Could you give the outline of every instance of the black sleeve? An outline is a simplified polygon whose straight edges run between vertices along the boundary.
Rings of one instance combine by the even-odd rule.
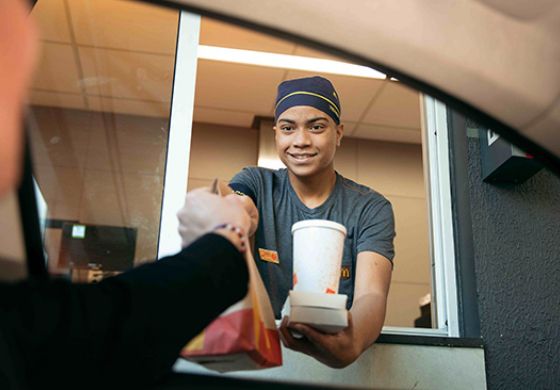
[[[68,386],[74,385],[78,388],[104,386],[130,388],[146,386],[170,371],[182,347],[225,309],[243,297],[247,293],[248,276],[244,258],[229,241],[219,235],[207,234],[176,255],[139,267],[115,277],[109,278],[95,285],[74,285],[62,280],[40,281],[27,281],[16,284],[0,284],[0,360],[8,359],[9,364],[0,369],[0,376],[18,379],[31,387]]]

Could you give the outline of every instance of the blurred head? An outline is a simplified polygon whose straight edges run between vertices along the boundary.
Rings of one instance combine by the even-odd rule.
[[[291,173],[299,177],[307,177],[322,173],[327,170],[334,171],[334,157],[343,135],[343,126],[340,122],[340,114],[341,110],[338,95],[330,81],[321,77],[305,78],[285,81],[279,85],[275,111],[275,126],[274,126],[276,146],[279,157]]]
[[[30,81],[37,48],[37,34],[34,22],[29,15],[28,2],[21,0],[0,0],[0,7],[0,141],[0,197],[15,187],[18,183],[21,163],[22,135],[22,113],[27,91]]]

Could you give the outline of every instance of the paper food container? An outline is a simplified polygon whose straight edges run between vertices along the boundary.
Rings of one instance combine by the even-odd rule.
[[[297,291],[291,290],[289,293],[290,306],[304,306],[331,309],[346,309],[347,295],[343,294],[334,294],[316,293],[304,291]]]
[[[348,312],[346,309],[347,296],[342,294],[313,293],[302,291],[295,291],[291,290],[282,311],[283,316],[289,316],[289,323],[302,323],[313,327],[325,333],[336,333],[342,330],[348,326]],[[295,338],[301,336],[294,334]]]

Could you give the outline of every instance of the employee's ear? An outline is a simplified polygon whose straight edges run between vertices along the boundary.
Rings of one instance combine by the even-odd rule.
[[[343,137],[344,131],[344,126],[343,124],[339,124],[337,127],[337,146],[339,146],[341,145],[341,141]]]

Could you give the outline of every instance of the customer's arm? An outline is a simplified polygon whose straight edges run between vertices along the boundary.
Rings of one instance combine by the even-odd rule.
[[[247,292],[248,275],[244,259],[236,247],[224,237],[216,234],[209,234],[202,237],[176,255],[137,268],[94,285],[73,285],[65,281],[27,281],[12,285],[0,284],[0,344],[4,343],[7,355],[14,367],[12,371],[31,387],[52,385],[61,386],[72,384],[82,389],[99,385],[131,387],[148,385],[169,371],[183,346],[226,308],[243,297]]]
[[[304,335],[304,339],[297,339],[292,336],[287,325],[287,317],[283,322],[281,328],[281,336],[285,345],[289,348],[309,355],[329,366],[336,368],[342,368],[352,363],[378,338],[385,319],[386,305],[392,270],[390,261],[381,255],[374,252],[367,251],[358,253],[353,305],[349,313],[349,327],[335,334],[326,334],[304,324],[294,324],[289,327]]]

